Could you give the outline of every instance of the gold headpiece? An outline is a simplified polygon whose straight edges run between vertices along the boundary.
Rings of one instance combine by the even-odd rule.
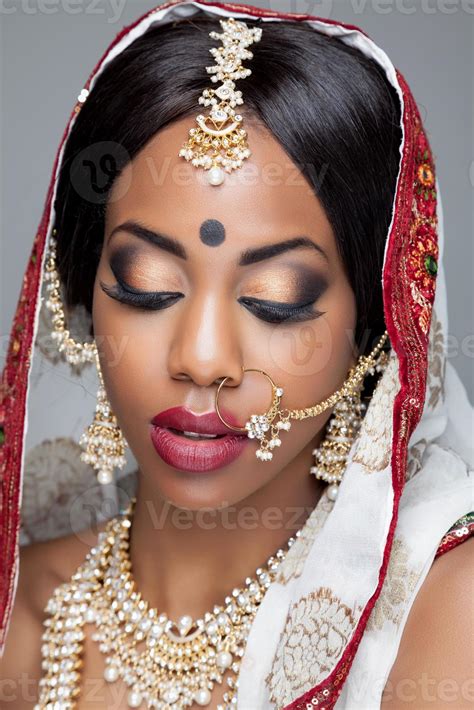
[[[219,21],[224,32],[220,33],[213,31],[209,33],[210,37],[222,40],[222,46],[208,50],[215,57],[216,65],[205,67],[213,82],[223,82],[217,89],[205,89],[198,100],[200,104],[212,107],[208,116],[200,114],[195,118],[199,127],[190,129],[189,137],[179,152],[179,156],[183,157],[197,167],[201,166],[208,171],[207,178],[211,185],[220,185],[225,177],[224,171],[229,173],[242,165],[243,160],[251,155],[246,140],[247,133],[242,127],[242,116],[235,113],[235,106],[243,104],[242,91],[235,91],[235,80],[249,76],[252,70],[242,67],[242,59],[253,58],[253,53],[246,48],[251,44],[260,41],[262,28],[249,28],[245,23],[231,18]]]

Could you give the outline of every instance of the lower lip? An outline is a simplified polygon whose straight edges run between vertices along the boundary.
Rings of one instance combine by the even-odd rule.
[[[162,459],[170,465],[181,470],[196,473],[211,471],[222,467],[237,459],[250,441],[247,436],[239,436],[227,435],[221,438],[204,440],[193,440],[174,433],[166,428],[152,425],[150,432],[151,439],[156,450]]]

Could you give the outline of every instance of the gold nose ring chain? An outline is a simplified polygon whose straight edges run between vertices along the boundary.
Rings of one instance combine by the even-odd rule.
[[[249,438],[260,440],[260,445],[256,452],[256,457],[262,461],[270,461],[273,457],[273,449],[281,446],[280,431],[288,431],[291,427],[291,419],[302,420],[308,417],[314,417],[331,407],[343,398],[360,389],[363,380],[368,373],[374,374],[375,369],[387,363],[387,353],[381,350],[388,336],[387,330],[385,331],[369,355],[359,357],[357,364],[349,371],[347,379],[339,389],[324,400],[313,406],[303,409],[290,410],[285,408],[280,409],[280,404],[284,391],[282,387],[278,386],[267,372],[258,368],[242,368],[243,372],[257,372],[264,375],[270,382],[272,389],[272,400],[269,409],[263,414],[252,414],[243,427],[234,426],[226,422],[220,413],[218,398],[222,387],[230,377],[225,377],[218,386],[215,397],[215,404],[216,412],[225,426],[234,431],[241,433],[245,432]]]

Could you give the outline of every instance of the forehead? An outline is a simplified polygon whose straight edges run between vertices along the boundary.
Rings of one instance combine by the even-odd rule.
[[[268,130],[261,126],[244,125],[251,156],[243,161],[243,166],[226,175],[224,183],[214,187],[207,182],[205,171],[194,166],[177,154],[187,138],[189,129],[194,126],[194,118],[185,118],[171,124],[157,133],[125,168],[113,187],[107,207],[106,231],[129,218],[139,219],[172,235],[184,239],[191,227],[197,233],[204,220],[213,219],[221,221],[229,237],[233,234],[240,240],[260,238],[263,242],[298,234],[317,235],[319,240],[325,240],[328,248],[333,237],[330,225],[314,191],[295,164]]]

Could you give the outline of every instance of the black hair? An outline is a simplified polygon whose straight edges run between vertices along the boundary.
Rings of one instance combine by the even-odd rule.
[[[312,186],[333,229],[340,254],[357,303],[356,343],[362,352],[372,349],[377,336],[385,330],[381,278],[385,241],[390,220],[399,165],[401,136],[399,97],[376,61],[336,38],[318,32],[304,22],[283,21],[262,23],[257,19],[246,19],[247,26],[262,26],[262,39],[251,47],[254,57],[243,64],[253,70],[241,88],[244,95],[246,120],[265,125]],[[222,31],[218,19],[201,11],[191,18],[153,27],[110,61],[96,80],[73,125],[62,158],[55,204],[58,237],[57,260],[68,307],[81,304],[91,313],[94,280],[102,246],[107,195],[123,168],[158,131],[179,118],[196,117],[200,93],[211,84],[205,67],[214,63],[208,49],[216,44],[209,37],[210,30]]]

